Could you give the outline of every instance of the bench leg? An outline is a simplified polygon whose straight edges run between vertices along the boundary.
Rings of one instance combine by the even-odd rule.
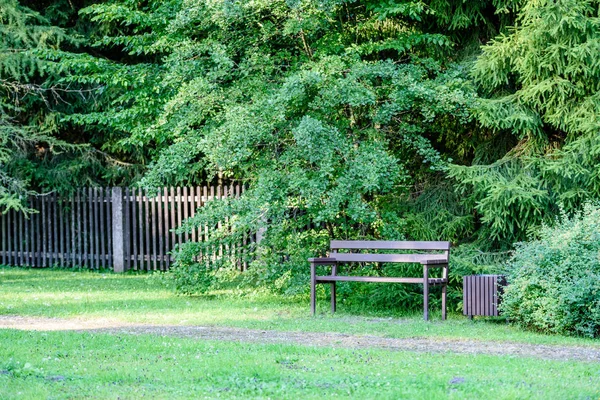
[[[423,282],[424,288],[423,286],[424,306],[424,320],[427,321],[429,320],[428,303],[429,294],[428,273],[428,267],[427,265],[423,265]]]
[[[334,282],[332,283],[331,284],[331,312],[334,313],[335,313],[336,309],[336,283]]]
[[[331,312],[335,314],[336,308],[336,282],[332,282],[331,285]],[[333,264],[332,267],[332,275],[337,275],[337,264]]]
[[[314,263],[311,263],[311,291],[310,296],[311,310],[311,314],[314,316],[316,312],[316,268]]]
[[[443,285],[442,290],[442,320],[446,320],[447,314],[447,288],[449,279],[449,275],[448,271],[449,267],[447,263],[443,268],[442,274],[442,278],[447,282]]]
[[[446,320],[447,314],[446,316],[447,311],[446,311],[447,291],[447,286],[445,283],[442,288],[442,320]]]

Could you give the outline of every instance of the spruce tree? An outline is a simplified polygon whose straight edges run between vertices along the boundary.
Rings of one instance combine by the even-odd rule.
[[[461,188],[468,193],[487,228],[480,233],[507,242],[523,239],[527,233],[543,222],[551,222],[562,204],[568,211],[577,208],[586,200],[600,198],[600,68],[600,24],[598,0],[531,0],[524,2],[514,26],[485,46],[473,69],[473,76],[482,95],[475,112],[479,123],[493,133],[489,136],[513,143],[512,149],[491,164],[451,168],[451,174],[461,182]]]

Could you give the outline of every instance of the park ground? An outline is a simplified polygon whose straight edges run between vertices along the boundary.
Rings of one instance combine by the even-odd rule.
[[[600,399],[600,341],[544,335],[524,331],[501,320],[477,319],[472,322],[457,313],[443,323],[435,314],[431,322],[423,322],[420,315],[398,315],[347,310],[343,307],[333,316],[326,312],[326,301],[315,318],[310,316],[307,301],[301,298],[285,298],[258,291],[228,290],[195,297],[177,296],[159,275],[60,270],[41,270],[0,267],[0,399],[27,398],[300,398],[335,397],[370,398],[491,398]]]

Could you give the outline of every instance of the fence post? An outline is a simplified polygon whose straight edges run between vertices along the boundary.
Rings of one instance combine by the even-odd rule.
[[[119,273],[125,272],[125,251],[124,246],[125,242],[124,209],[123,192],[121,187],[113,187],[111,195],[112,209],[112,224],[113,268],[114,272]]]

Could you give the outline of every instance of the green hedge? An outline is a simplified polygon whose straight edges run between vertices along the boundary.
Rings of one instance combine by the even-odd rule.
[[[588,204],[584,207],[583,211],[572,216],[562,215],[553,227],[546,226],[541,229],[539,239],[517,244],[516,251],[509,264],[509,284],[503,298],[502,310],[509,318],[524,327],[543,332],[594,337],[600,337],[600,206]]]

